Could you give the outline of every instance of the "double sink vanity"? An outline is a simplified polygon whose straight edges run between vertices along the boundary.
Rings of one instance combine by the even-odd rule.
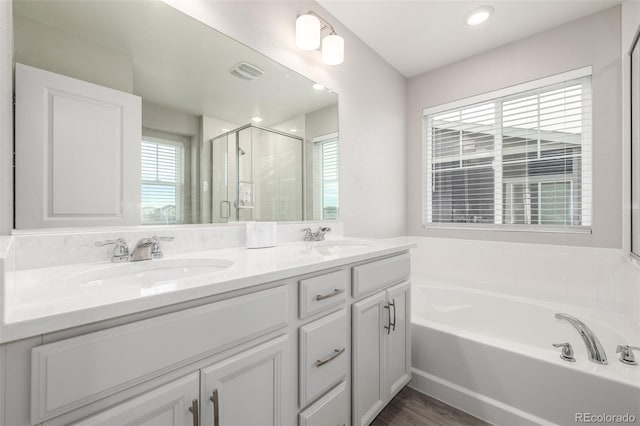
[[[239,247],[166,254],[164,258],[135,262],[91,262],[11,270],[12,237],[3,241],[4,291],[4,320],[0,336],[0,365],[4,370],[2,401],[3,425],[124,424],[173,425],[368,425],[410,378],[410,325],[409,250],[414,245],[403,239],[379,240],[339,239],[316,242],[290,241],[272,248],[252,250]]]

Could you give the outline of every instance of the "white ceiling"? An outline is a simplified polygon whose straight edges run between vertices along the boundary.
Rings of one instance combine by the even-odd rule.
[[[406,77],[412,77],[422,73],[577,19],[619,4],[620,0],[495,0],[479,1],[433,0],[318,0],[318,2],[389,63]],[[482,25],[475,27],[466,26],[464,19],[468,12],[481,5],[489,5],[495,8],[492,18]],[[345,56],[349,55],[349,46],[345,45]]]

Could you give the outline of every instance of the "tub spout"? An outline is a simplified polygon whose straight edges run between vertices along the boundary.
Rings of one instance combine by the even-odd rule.
[[[563,313],[556,313],[554,318],[568,321],[578,332],[586,345],[590,361],[600,364],[607,364],[607,360],[605,352],[599,340],[587,325],[573,316]]]

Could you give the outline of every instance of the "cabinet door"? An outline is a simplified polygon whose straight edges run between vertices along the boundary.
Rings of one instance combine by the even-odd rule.
[[[194,414],[190,410],[194,401],[198,401],[199,393],[199,376],[197,372],[164,385],[86,419],[74,424],[77,426],[102,425],[106,426],[117,425],[178,426],[197,424],[194,420]]]
[[[394,396],[407,384],[410,379],[410,371],[411,367],[410,360],[410,343],[411,339],[410,332],[410,285],[408,281],[390,288],[386,290],[387,296],[388,311],[391,316],[391,327],[390,331],[386,336],[386,378],[385,382],[386,390],[389,400]]]
[[[353,425],[368,425],[382,409],[386,403],[383,376],[385,361],[384,341],[386,332],[384,328],[388,320],[385,307],[385,301],[386,293],[382,291],[353,305],[352,312],[352,358],[353,404],[352,410],[353,416]]]
[[[201,417],[203,425],[228,426],[258,426],[281,425],[284,399],[285,369],[287,365],[288,337],[282,336],[241,353],[201,370]]]

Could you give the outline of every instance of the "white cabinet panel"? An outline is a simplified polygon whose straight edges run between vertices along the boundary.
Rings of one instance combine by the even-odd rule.
[[[155,374],[191,359],[201,358],[268,332],[286,326],[288,316],[287,287],[278,287],[202,306],[37,347],[32,350],[32,422],[36,423],[109,395],[143,380],[147,376]]]
[[[201,416],[203,425],[228,426],[268,426],[281,424],[284,400],[284,395],[290,395],[284,388],[286,368],[288,364],[287,356],[288,350],[288,336],[282,336],[222,361],[202,370],[201,381]]]
[[[315,321],[300,328],[300,406],[303,407],[324,392],[346,377],[349,364],[347,348],[347,323],[345,310],[341,310]]]
[[[140,155],[141,133],[141,97],[21,64],[16,64],[16,227],[21,229],[43,227],[118,225],[140,224]]]
[[[73,426],[111,426],[115,425],[124,426],[134,425],[155,426],[182,426],[194,424],[193,419],[194,414],[190,410],[193,400],[197,400],[199,395],[199,376],[197,372],[136,397],[128,401],[108,409],[96,415],[77,422]]]
[[[387,335],[386,348],[387,353],[386,376],[386,384],[389,401],[394,396],[409,382],[411,365],[410,360],[410,343],[411,339],[410,332],[410,312],[409,308],[410,294],[410,284],[406,282],[391,288],[386,291],[388,304],[393,326]]]
[[[385,364],[384,340],[382,330],[388,319],[385,313],[385,292],[383,291],[353,305],[352,312],[352,357],[353,404],[352,409],[354,426],[365,425],[369,424],[382,409],[386,403],[382,372]]]
[[[357,266],[353,268],[353,297],[358,297],[390,286],[396,284],[409,278],[410,270],[410,258],[409,254],[404,254],[372,262]]]
[[[345,381],[341,383],[309,407],[299,414],[299,426],[345,426],[349,424],[349,395],[347,391]]]
[[[349,279],[348,271],[345,269],[314,277],[305,279],[300,281],[300,318],[305,318],[334,306],[344,303],[345,299],[345,294]]]

